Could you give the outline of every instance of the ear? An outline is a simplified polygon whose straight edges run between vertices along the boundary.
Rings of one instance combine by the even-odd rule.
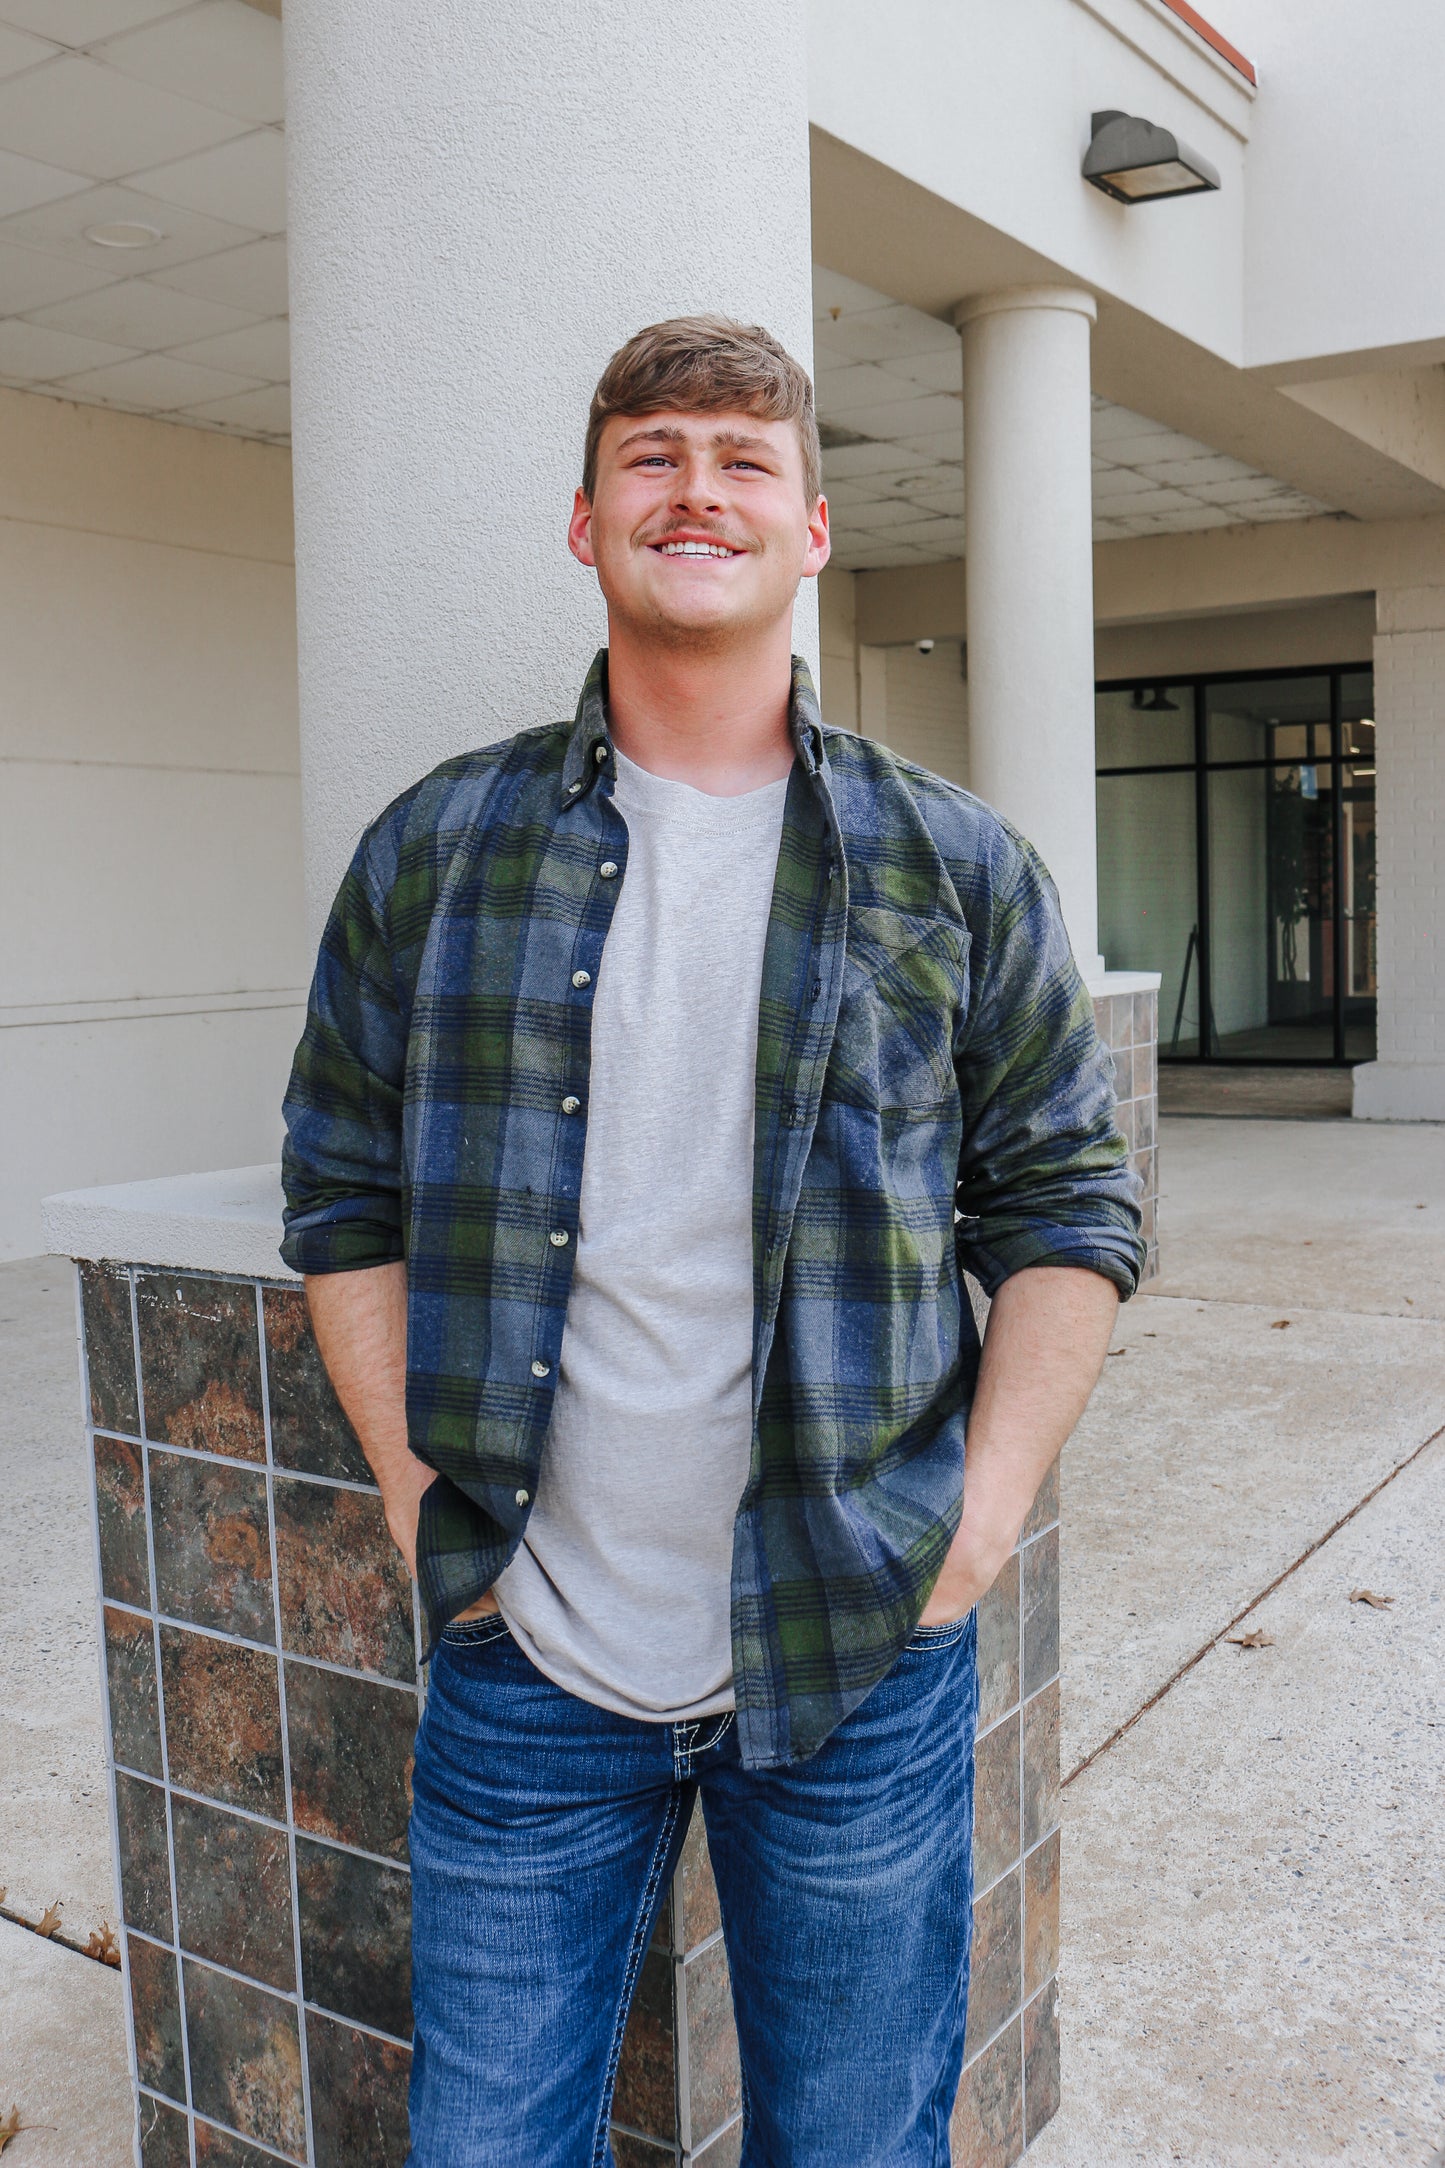
[[[591,537],[592,505],[580,487],[575,492],[573,509],[568,527],[568,546],[574,556],[584,565],[595,569],[596,560]]]
[[[817,577],[828,561],[831,553],[831,545],[828,508],[825,496],[819,496],[808,521],[808,545],[802,569],[803,578]]]

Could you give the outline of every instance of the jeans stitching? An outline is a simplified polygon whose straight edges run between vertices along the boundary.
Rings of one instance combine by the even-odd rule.
[[[661,1868],[668,1855],[680,1805],[680,1792],[672,1791],[655,1848],[634,1929],[623,1986],[617,2010],[594,2143],[591,2168],[609,2168],[610,2157],[609,2130],[612,2095],[632,1996],[646,1947],[644,1936],[651,1920]]]

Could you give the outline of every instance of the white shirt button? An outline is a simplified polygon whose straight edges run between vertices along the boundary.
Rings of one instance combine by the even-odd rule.
[[[609,880],[616,877],[619,869],[617,863],[606,859],[599,867],[599,874],[601,878]]]
[[[575,782],[568,786],[568,795],[576,795],[580,793],[583,787],[582,782]]]
[[[515,1501],[518,1507],[525,1507],[529,1502],[530,1493],[525,1488],[519,1488],[515,1494]]]
[[[569,1240],[569,1233],[565,1230],[558,1229],[550,1231],[549,1240],[552,1246],[560,1248],[566,1246]]]
[[[534,1377],[544,1380],[550,1373],[550,1367],[548,1363],[540,1359],[535,1359],[531,1365],[531,1371]]]
[[[603,765],[607,758],[607,746],[600,743],[594,748],[594,761],[599,766]]]
[[[591,983],[591,974],[583,968],[573,972],[571,982],[576,989],[583,989]]]
[[[581,1103],[579,1098],[568,1093],[561,1101],[561,1107],[564,1114],[571,1115],[579,1111]]]

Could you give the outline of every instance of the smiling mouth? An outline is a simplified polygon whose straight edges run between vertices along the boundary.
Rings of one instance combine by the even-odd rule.
[[[685,541],[667,540],[650,546],[656,553],[671,557],[706,558],[723,559],[744,553],[739,549],[728,544],[689,540]]]

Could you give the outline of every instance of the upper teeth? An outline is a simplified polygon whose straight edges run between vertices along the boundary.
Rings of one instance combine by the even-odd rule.
[[[694,541],[670,541],[662,543],[661,548],[664,554],[727,557],[734,553],[726,546]]]

